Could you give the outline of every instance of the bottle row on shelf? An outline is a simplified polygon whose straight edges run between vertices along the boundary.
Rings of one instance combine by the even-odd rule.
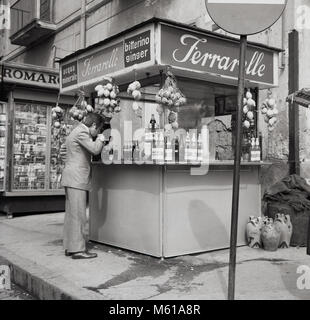
[[[206,139],[204,139],[203,134],[192,133],[188,132],[184,135],[176,136],[165,135],[163,130],[155,129],[146,129],[144,137],[138,141],[125,141],[125,142],[121,149],[121,155],[119,158],[118,149],[113,145],[113,141],[110,140],[109,147],[104,150],[102,156],[102,162],[120,160],[125,163],[140,162],[162,164],[200,164],[208,161],[208,152],[209,146]]]
[[[262,160],[261,143],[259,138],[252,137],[250,138],[245,138],[243,139],[242,152],[242,160],[245,161],[255,162],[259,162]]]

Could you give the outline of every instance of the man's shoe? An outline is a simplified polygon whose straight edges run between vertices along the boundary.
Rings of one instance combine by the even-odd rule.
[[[67,257],[71,257],[75,254],[79,253],[83,253],[85,251],[77,252],[68,252],[66,249],[65,252],[65,256]]]
[[[66,257],[70,257],[75,253],[68,252],[66,249],[65,251],[65,255]]]
[[[92,259],[97,258],[98,255],[96,253],[82,252],[80,253],[76,253],[72,255],[72,259],[76,260],[83,259]]]

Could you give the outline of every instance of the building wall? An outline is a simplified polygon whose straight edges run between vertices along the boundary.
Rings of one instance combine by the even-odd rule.
[[[0,58],[5,55],[8,50],[9,43],[8,32],[6,29],[1,29],[0,27]],[[9,0],[0,0],[0,5],[5,5],[7,6],[9,2]]]
[[[54,58],[61,58],[81,48],[95,43],[155,16],[169,19],[184,23],[194,24],[201,28],[211,29],[213,24],[208,15],[205,6],[205,0],[132,0],[128,1],[122,0],[85,0],[89,11],[86,20],[86,42],[81,41],[81,24],[80,17],[83,0],[54,0],[54,15],[58,30],[55,35],[37,45],[27,49],[9,45],[5,53],[6,59],[20,62],[58,68]],[[300,87],[310,87],[310,78],[307,69],[310,73],[310,61],[308,52],[310,37],[309,32],[310,28],[302,28],[305,15],[304,11],[310,10],[309,0],[288,0],[288,6],[285,13],[285,24],[283,33],[281,19],[272,27],[258,35],[249,37],[249,40],[284,49],[284,56],[279,71],[279,88],[272,89],[272,93],[277,99],[280,113],[278,126],[274,132],[269,133],[266,126],[261,117],[259,125],[264,138],[263,153],[265,157],[273,159],[275,164],[262,174],[263,190],[270,185],[288,173],[288,167],[286,163],[288,158],[288,107],[286,101],[288,93],[288,33],[296,27],[300,32],[300,56],[295,58],[300,60]],[[310,114],[306,109],[301,109],[300,114],[300,135],[301,143],[300,154],[302,160],[310,160]],[[302,167],[302,175],[310,178],[310,164],[304,163]],[[259,95],[260,102],[267,98],[268,91],[262,90]]]
[[[81,11],[81,5],[84,0],[54,0],[54,19],[57,26],[58,32],[47,40],[27,49],[10,45],[6,53],[7,59],[32,64],[52,67],[56,67],[53,61],[55,54],[55,45],[57,48],[56,57],[61,58],[79,49],[85,45],[86,47],[95,43],[101,41],[110,36],[118,33],[155,16],[179,21],[180,22],[191,23],[197,19],[197,13],[205,13],[205,5],[203,0],[194,0],[189,2],[185,0],[132,0],[128,1],[122,0],[87,0],[87,8],[89,11],[86,21],[86,43],[81,45],[81,22],[79,18]],[[17,1],[10,1],[13,3]]]

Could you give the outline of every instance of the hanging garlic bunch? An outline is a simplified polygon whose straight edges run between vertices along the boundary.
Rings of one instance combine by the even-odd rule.
[[[97,93],[98,98],[94,101],[96,101],[96,105],[95,112],[96,112],[103,116],[107,118],[112,118],[114,114],[119,113],[121,112],[120,101],[118,97],[119,91],[120,93],[119,88],[115,83],[115,81],[111,78],[106,78],[105,80],[104,78],[105,84],[100,84],[96,86],[95,90]]]
[[[57,105],[55,108],[52,108],[52,114],[53,124],[56,129],[59,129],[61,126],[61,122],[65,121],[64,120],[64,111],[61,107]]]
[[[250,129],[250,128],[255,126],[255,113],[256,103],[250,90],[249,89],[245,96],[243,106],[244,104],[243,111],[243,127],[246,129]]]
[[[275,98],[273,97],[271,92],[269,92],[269,96],[268,97],[263,103],[261,107],[261,112],[263,116],[264,114],[264,120],[267,124],[268,126],[268,130],[271,132],[275,129],[276,123],[277,125],[278,119],[277,117],[279,113],[277,106]]]
[[[81,89],[78,93],[78,98],[73,107],[70,109],[69,113],[70,115],[73,119],[82,122],[85,117],[88,113],[90,113],[94,111],[93,107],[89,104],[87,102],[85,96],[85,94]]]
[[[129,85],[127,91],[128,94],[132,96],[135,101],[133,103],[132,108],[135,113],[137,117],[142,118],[142,111],[143,109],[141,104],[140,101],[142,98],[142,94],[140,90],[141,88],[142,87],[140,82],[139,81],[135,81]]]
[[[171,71],[167,72],[167,77],[164,85],[159,91],[156,96],[156,102],[162,105],[167,106],[170,110],[174,111],[174,109],[186,104],[187,103],[187,99],[186,98],[179,88],[178,89],[177,81],[174,75],[170,72]]]
[[[61,123],[65,122],[64,121],[64,111],[59,105],[60,97],[60,93],[59,93],[57,98],[56,107],[52,108],[52,116],[53,124],[54,128],[59,129],[61,128]]]
[[[142,94],[140,90],[141,88],[142,87],[140,82],[138,81],[134,81],[134,82],[130,84],[127,90],[127,93],[133,97],[135,101],[140,101],[142,97]]]

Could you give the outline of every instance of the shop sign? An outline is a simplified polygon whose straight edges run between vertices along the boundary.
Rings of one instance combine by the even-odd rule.
[[[116,43],[117,44],[82,58],[78,62],[78,81],[79,83],[94,79],[103,76],[107,75],[120,70],[124,68],[124,57],[123,42]]]
[[[238,78],[239,66],[239,43],[209,36],[198,33],[186,31],[162,25],[161,44],[161,63],[185,69],[214,74],[236,79]],[[251,81],[270,85],[274,85],[274,52],[263,48],[256,47],[249,45],[247,50],[246,73],[246,79]]]
[[[137,64],[143,63],[151,60],[151,31],[147,31],[127,39],[125,39],[124,47],[125,63],[125,67],[129,67],[134,65]]]
[[[74,62],[67,64],[62,67],[62,86],[64,87],[68,87],[72,85],[74,85],[78,83],[78,78],[77,61],[74,61]]]
[[[151,30],[146,31],[138,34],[126,39],[124,39],[113,45],[108,47],[104,47],[94,52],[82,57],[79,57],[74,61],[61,66],[61,72],[62,78],[61,83],[61,87],[64,88],[72,87],[78,85],[82,85],[83,83],[95,81],[105,76],[110,76],[117,72],[133,66],[137,64],[141,64],[150,61],[152,56],[151,49]]]
[[[226,31],[238,35],[246,35],[257,34],[271,27],[282,15],[287,3],[287,0],[205,0],[207,9],[210,16],[217,26]]]
[[[4,82],[17,83],[27,85],[42,86],[46,87],[59,88],[59,75],[55,73],[51,73],[43,71],[29,70],[19,67],[4,65],[3,75],[4,77]]]

